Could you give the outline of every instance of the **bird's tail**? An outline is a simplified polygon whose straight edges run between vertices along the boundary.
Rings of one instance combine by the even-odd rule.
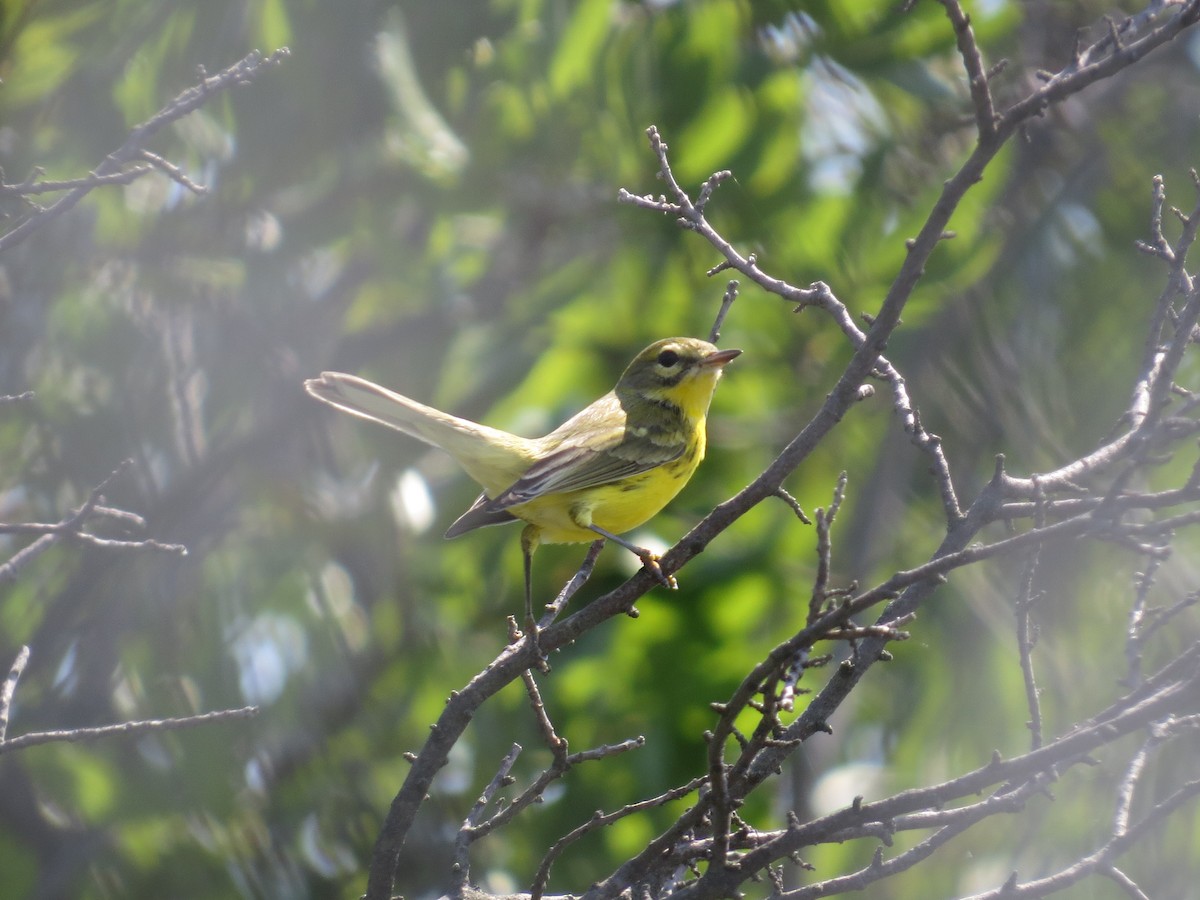
[[[495,496],[514,482],[532,463],[535,453],[530,440],[444,413],[361,378],[344,373],[326,372],[319,377],[305,381],[305,389],[313,397],[345,412],[393,428],[448,452],[490,496]]]

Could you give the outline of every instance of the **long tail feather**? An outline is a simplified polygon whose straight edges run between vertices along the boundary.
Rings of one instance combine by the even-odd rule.
[[[388,426],[446,451],[492,496],[510,485],[528,468],[535,456],[534,442],[508,433],[444,413],[361,378],[344,373],[326,372],[319,377],[305,382],[305,389],[314,398],[352,415]]]

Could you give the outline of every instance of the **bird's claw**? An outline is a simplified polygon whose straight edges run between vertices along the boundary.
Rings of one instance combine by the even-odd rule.
[[[645,567],[661,585],[671,590],[678,590],[678,583],[673,574],[665,573],[660,564],[661,557],[649,551],[645,551],[639,555]]]
[[[550,672],[550,667],[547,656],[540,643],[540,630],[534,620],[531,617],[526,620],[525,627],[525,633],[527,638],[533,649],[535,657],[535,667],[544,674]]]

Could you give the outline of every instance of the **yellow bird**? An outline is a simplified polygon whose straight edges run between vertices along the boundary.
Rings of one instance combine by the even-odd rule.
[[[656,341],[636,356],[612,390],[542,438],[530,439],[455,417],[352,375],[330,372],[304,382],[309,395],[347,413],[394,428],[446,451],[484,490],[470,508],[451,525],[445,536],[450,539],[479,527],[521,519],[527,523],[521,537],[525,568],[527,626],[533,631],[531,557],[539,543],[580,543],[605,537],[634,552],[662,583],[675,588],[674,579],[662,573],[657,555],[618,536],[651,519],[683,488],[706,453],[706,413],[724,366],[742,352],[736,349],[722,350],[703,340],[678,337]]]

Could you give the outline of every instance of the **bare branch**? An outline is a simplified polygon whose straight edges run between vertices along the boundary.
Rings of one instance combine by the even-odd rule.
[[[137,154],[140,158],[146,160],[153,167],[165,173],[168,177],[196,195],[202,195],[207,193],[207,188],[190,180],[182,170],[162,157],[147,150],[143,149]]]
[[[513,743],[509,751],[505,756],[492,779],[477,799],[466,817],[455,842],[454,859],[452,870],[456,891],[460,891],[468,883],[469,873],[469,847],[477,836],[477,831],[487,807],[491,804],[499,790],[512,782],[510,772],[522,750],[521,744]]]
[[[0,748],[6,740],[11,711],[11,707],[17,683],[22,675],[30,657],[30,650],[28,646],[22,646],[10,669],[10,672],[0,690]]]
[[[550,870],[554,862],[568,846],[593,831],[639,812],[659,807],[688,795],[702,786],[706,779],[701,776],[687,783],[653,798],[628,805],[607,815],[598,811],[586,822],[562,837],[550,847],[538,868],[531,891],[531,900],[540,900],[547,884]]]
[[[56,523],[0,523],[0,534],[39,535],[38,539],[21,549],[0,566],[0,583],[14,582],[22,569],[61,540],[66,540],[108,550],[146,550],[170,553],[181,556],[187,556],[187,548],[179,544],[164,543],[151,539],[127,540],[104,538],[82,530],[91,518],[107,519],[138,527],[144,527],[145,521],[136,514],[102,505],[103,493],[112,482],[132,465],[132,460],[125,460],[90,492],[88,499],[77,509]]]
[[[89,191],[99,187],[128,184],[153,171],[153,167],[149,165],[129,167],[120,172],[104,175],[91,174],[82,178],[53,181],[34,181],[36,177],[42,174],[42,169],[37,169],[23,182],[12,184],[0,183],[0,196],[32,196],[78,189]]]
[[[813,523],[807,516],[796,498],[783,488],[779,486],[773,494],[782,500],[790,507],[801,522],[806,525],[812,525]]]
[[[584,560],[580,567],[552,602],[546,605],[547,612],[538,623],[538,629],[543,630],[555,621],[565,608],[570,599],[586,582],[592,573],[597,560],[605,544],[605,540],[601,539],[591,543]]]
[[[954,29],[959,52],[962,57],[975,110],[976,125],[980,139],[987,139],[993,134],[997,117],[989,88],[988,76],[985,72],[981,52],[976,42],[970,19],[957,0],[940,0]]]
[[[8,739],[0,743],[0,754],[46,743],[88,741],[117,736],[138,736],[149,733],[184,729],[226,720],[248,718],[258,714],[260,708],[253,706],[221,710],[183,717],[133,721],[104,726],[31,733]]]
[[[832,563],[831,527],[845,496],[848,475],[844,470],[839,476],[828,512],[820,508],[816,512],[817,546],[818,564],[808,610],[807,624],[811,625],[825,611]]]
[[[974,895],[964,900],[998,900],[1002,898],[1043,897],[1050,893],[1062,890],[1094,874],[1110,875],[1114,870],[1112,861],[1140,840],[1156,826],[1182,806],[1200,797],[1200,779],[1186,783],[1158,804],[1136,825],[1123,834],[1114,836],[1094,852],[1052,875],[1022,883],[1012,880],[1001,888]]]
[[[71,209],[93,189],[112,180],[139,177],[154,168],[159,168],[188,188],[199,190],[175,169],[155,154],[144,155],[146,143],[162,128],[206,104],[216,93],[251,82],[264,71],[282,62],[291,52],[286,48],[282,48],[265,57],[257,50],[212,77],[202,77],[199,83],[181,93],[149,119],[133,128],[122,145],[107,156],[87,177],[71,184],[66,194],[46,208],[38,209],[6,233],[0,236],[0,252],[13,247],[42,225]],[[150,160],[151,166],[134,166],[136,173],[130,176],[126,165],[137,159]]]
[[[738,295],[738,288],[739,284],[737,280],[729,280],[718,313],[715,319],[708,338],[709,342],[716,344],[719,340],[722,326],[727,315]],[[710,271],[710,275],[715,273]]]
[[[1030,719],[1027,724],[1031,733],[1031,749],[1035,750],[1042,745],[1042,716],[1032,657],[1037,635],[1030,618],[1032,608],[1038,599],[1034,593],[1034,580],[1040,560],[1041,550],[1040,544],[1031,550],[1022,581],[1021,591],[1015,606],[1018,650]],[[1035,527],[1045,527],[1045,518],[1043,510],[1044,494],[1039,493],[1036,501],[1038,509],[1035,520]]]

